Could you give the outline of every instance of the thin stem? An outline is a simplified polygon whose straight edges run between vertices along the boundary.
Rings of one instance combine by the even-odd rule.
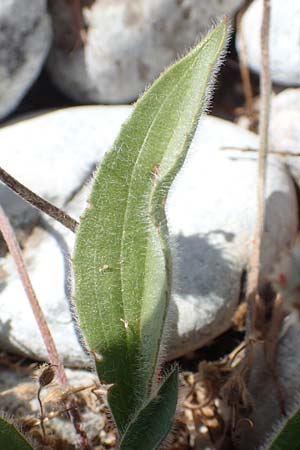
[[[56,346],[41,308],[38,301],[26,268],[22,253],[13,230],[5,213],[2,207],[0,205],[0,229],[10,252],[14,260],[22,283],[30,303],[34,315],[39,328],[47,350],[51,364],[56,367],[58,380],[64,389],[68,389],[68,382],[61,359],[59,356]],[[78,436],[81,447],[84,450],[90,450],[90,448],[86,434],[81,425],[79,415],[76,409],[76,404],[75,397],[71,396],[69,400],[66,401],[67,408],[71,407],[69,414]]]
[[[37,397],[39,403],[41,414],[40,421],[40,425],[41,427],[44,440],[45,442],[46,436],[46,435],[44,423],[44,419],[45,419],[43,406],[42,401],[40,396],[41,394],[42,386],[40,386],[38,390]]]
[[[260,122],[259,132],[260,140],[258,160],[257,198],[257,212],[256,227],[254,241],[253,252],[251,260],[251,268],[248,281],[248,294],[257,292],[259,281],[261,258],[261,251],[265,220],[265,201],[266,179],[266,167],[268,148],[269,122],[270,114],[271,79],[269,65],[269,39],[270,17],[270,0],[264,0],[263,5],[263,14],[261,30],[261,75],[260,79],[261,93]]]
[[[295,152],[283,150],[277,149],[279,150],[272,150],[268,149],[268,154],[273,154],[278,156],[287,157],[298,157],[300,156],[300,152],[295,150]],[[221,149],[219,150],[230,151],[238,151],[246,153],[257,153],[257,149],[248,147],[243,147],[245,148],[239,147],[227,146],[223,146],[219,148]]]
[[[0,205],[0,228],[9,250],[16,264],[19,275],[28,298],[34,315],[44,341],[49,357],[51,364],[57,366],[57,371],[58,377],[62,385],[66,386],[68,383],[61,360],[59,356],[53,339],[47,323],[38,301],[27,271],[25,265],[21,250],[15,236],[14,232],[2,207]]]
[[[43,198],[33,192],[28,188],[18,181],[4,170],[4,169],[0,167],[0,180],[23,199],[29,203],[36,208],[45,213],[59,222],[67,228],[74,232],[75,232],[78,225],[78,222],[66,213]]]

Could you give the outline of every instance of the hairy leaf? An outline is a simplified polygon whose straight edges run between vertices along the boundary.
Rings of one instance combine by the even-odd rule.
[[[95,355],[98,374],[102,382],[115,385],[109,393],[109,403],[121,436],[137,412],[147,404],[157,388],[157,374],[161,356],[160,351],[170,296],[171,282],[171,267],[167,228],[164,206],[170,185],[183,163],[201,113],[204,109],[207,90],[226,41],[227,24],[225,19],[191,52],[164,73],[140,99],[132,115],[122,129],[110,152],[105,157],[96,176],[90,198],[90,205],[81,219],[77,235],[74,258],[75,288],[75,300],[81,328],[88,345]]]
[[[152,399],[138,412],[129,425],[125,432],[120,444],[119,450],[157,450],[171,430],[177,405],[178,385],[178,370],[175,368],[166,379],[153,399]]]
[[[300,416],[299,411],[289,419],[282,430],[272,439],[272,443],[267,447],[267,450],[300,450]]]
[[[16,427],[2,417],[0,417],[0,448],[4,450],[33,450],[33,448],[28,442],[22,434],[18,431]]]

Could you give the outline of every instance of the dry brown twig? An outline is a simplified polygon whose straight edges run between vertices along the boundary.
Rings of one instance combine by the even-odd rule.
[[[269,66],[269,39],[270,17],[270,0],[264,0],[263,5],[263,14],[261,30],[261,76],[260,80],[261,90],[261,102],[259,131],[260,135],[260,141],[258,157],[257,189],[256,193],[257,201],[257,207],[256,226],[254,236],[252,253],[250,263],[250,270],[248,274],[247,293],[246,348],[245,358],[241,366],[243,370],[236,374],[234,369],[233,374],[239,382],[236,388],[243,386],[243,389],[247,390],[247,382],[254,359],[256,346],[266,338],[269,324],[266,321],[266,311],[264,300],[261,296],[259,291],[260,285],[260,275],[262,243],[265,225],[265,203],[266,181],[266,172],[268,148],[268,141],[270,108],[271,80]],[[268,347],[275,351],[276,346],[274,344]],[[269,357],[268,361],[274,360],[274,357]],[[274,339],[274,329],[272,333],[272,339]]]
[[[2,207],[0,205],[0,228],[9,250],[16,264],[17,270],[31,306],[34,315],[42,336],[52,364],[57,367],[57,374],[59,379],[62,384],[67,384],[67,380],[60,357],[59,356],[53,339],[49,328],[41,308],[38,301],[26,268],[22,253],[12,228]]]
[[[279,150],[281,149],[272,150],[268,149],[268,154],[273,154],[277,156],[286,157],[298,157],[300,156],[300,152],[298,149],[294,149],[294,151],[288,150]],[[223,146],[219,148],[221,149],[219,150],[228,151],[236,151],[246,153],[257,153],[257,149],[248,147],[239,147],[227,146]]]
[[[278,397],[282,412],[284,412],[284,400],[281,387],[277,376],[276,367],[276,355],[278,340],[284,316],[281,305],[269,283],[262,283],[260,271],[262,254],[262,243],[265,227],[265,206],[266,184],[267,160],[269,141],[269,130],[270,114],[271,92],[272,85],[270,71],[269,43],[270,27],[271,0],[263,0],[263,13],[261,31],[261,75],[260,79],[261,93],[261,101],[259,127],[259,142],[258,165],[257,188],[257,209],[256,226],[248,279],[247,294],[248,310],[247,333],[247,339],[252,342],[248,349],[247,356],[249,368],[252,366],[255,355],[256,343],[263,342],[266,363],[272,375],[274,383],[277,389]]]
[[[43,212],[54,219],[73,232],[75,232],[78,225],[78,222],[68,215],[68,214],[38,195],[32,191],[9,174],[2,168],[0,166],[0,180],[8,187],[12,190],[24,200],[30,204],[34,207]]]
[[[284,410],[284,398],[277,375],[275,366],[278,338],[282,324],[283,315],[281,305],[269,283],[262,283],[261,274],[262,243],[265,226],[265,203],[266,181],[270,113],[271,81],[269,63],[269,39],[270,17],[270,0],[263,0],[263,15],[261,31],[261,54],[262,58],[261,73],[261,87],[260,132],[260,141],[258,157],[257,190],[257,212],[256,223],[247,289],[247,303],[246,350],[243,358],[233,370],[226,384],[222,387],[221,394],[230,407],[231,415],[227,428],[231,425],[232,430],[241,423],[254,426],[248,416],[254,406],[251,395],[248,391],[248,380],[251,373],[251,369],[256,360],[256,352],[258,344],[264,346],[266,364],[272,375],[281,409]],[[249,148],[244,151],[253,151]]]
[[[64,389],[68,389],[68,382],[61,359],[58,353],[48,325],[38,301],[26,268],[22,253],[13,230],[5,213],[0,205],[0,229],[10,252],[14,260],[23,286],[28,298],[37,323],[46,346],[51,364],[56,367],[57,375],[59,382]],[[66,404],[72,422],[79,438],[80,445],[83,450],[90,450],[90,448],[86,434],[81,425],[79,415],[76,409],[75,399],[71,397],[67,400]]]
[[[266,174],[268,147],[270,109],[271,81],[269,65],[269,38],[270,16],[270,0],[264,0],[263,5],[263,17],[261,31],[261,99],[260,117],[259,132],[260,140],[258,160],[257,195],[257,213],[256,226],[250,272],[248,279],[248,295],[257,294],[258,290],[260,273],[262,242],[265,224],[265,202],[266,180]]]
[[[260,275],[262,244],[265,226],[265,204],[267,159],[270,109],[271,81],[269,65],[269,38],[270,16],[270,0],[264,0],[263,5],[263,13],[261,31],[261,75],[260,79],[261,95],[261,102],[259,126],[259,146],[258,161],[257,184],[256,196],[257,200],[257,205],[256,226],[254,236],[252,252],[250,263],[250,270],[248,275],[247,296],[247,302],[248,306],[247,311],[248,316],[247,325],[247,338],[252,341],[247,353],[247,357],[251,366],[254,358],[255,346],[253,343],[257,338],[260,342],[266,335],[265,310],[262,299],[259,292],[260,282]]]

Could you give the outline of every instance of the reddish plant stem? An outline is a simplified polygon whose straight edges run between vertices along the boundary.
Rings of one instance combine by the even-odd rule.
[[[259,131],[260,141],[258,161],[257,196],[257,215],[253,251],[251,261],[251,268],[248,281],[248,293],[249,295],[257,292],[259,282],[261,259],[262,240],[264,231],[265,221],[265,202],[266,180],[266,173],[269,133],[270,109],[271,83],[271,79],[269,65],[269,39],[270,17],[270,0],[264,0],[263,5],[263,14],[261,30],[261,75],[260,79],[261,93],[260,119],[259,124]]]
[[[56,367],[58,377],[61,384],[65,386],[68,384],[62,363],[57,351],[55,344],[48,326],[38,301],[25,266],[24,260],[20,248],[8,219],[1,206],[0,207],[0,228],[9,250],[14,260],[20,277],[31,306],[34,315],[42,336],[49,355],[50,362]]]
[[[59,222],[67,228],[74,232],[75,232],[78,225],[78,222],[68,215],[68,214],[33,192],[28,188],[18,181],[4,170],[0,166],[0,180],[23,199],[39,210],[45,213]]]
[[[64,390],[67,390],[69,385],[65,372],[62,361],[58,353],[56,346],[45,318],[37,298],[27,271],[21,250],[18,243],[13,230],[5,213],[2,207],[0,205],[0,227],[3,237],[14,260],[22,283],[30,303],[34,315],[44,341],[49,357],[51,364],[56,367],[57,375],[59,381]],[[80,445],[83,450],[90,450],[90,448],[86,434],[81,425],[79,415],[76,406],[75,398],[73,395],[66,403],[67,409],[69,409],[69,414],[79,439]]]

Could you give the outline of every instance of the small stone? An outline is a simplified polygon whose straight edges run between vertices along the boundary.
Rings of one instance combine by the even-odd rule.
[[[243,290],[243,280],[248,267],[255,222],[257,161],[255,152],[251,154],[236,150],[222,150],[223,146],[238,148],[257,148],[257,136],[230,123],[213,117],[205,117],[201,122],[184,167],[175,181],[167,202],[167,209],[174,262],[174,280],[173,299],[167,332],[168,340],[165,357],[170,359],[205,345],[231,326],[231,321]],[[131,107],[94,107],[73,108],[50,113],[10,126],[20,131],[11,134],[10,147],[2,146],[0,133],[0,145],[7,153],[14,147],[14,139],[26,143],[27,128],[38,130],[45,137],[32,142],[26,149],[27,158],[33,162],[38,150],[44,159],[35,173],[33,165],[30,174],[19,168],[19,172],[37,192],[47,188],[50,196],[51,189],[66,211],[78,220],[86,206],[89,188],[85,182],[115,138],[122,123],[132,111]],[[33,284],[60,353],[66,365],[85,368],[91,362],[79,343],[82,339],[72,320],[71,256],[74,243],[74,234],[48,218],[39,223],[24,244],[24,256]],[[2,348],[40,360],[47,360],[47,354],[11,257],[7,256],[0,259],[0,344]],[[277,157],[269,159],[267,189],[267,224],[264,238],[263,275],[267,275],[281,252],[296,238],[298,226],[298,207],[294,185],[284,165]]]
[[[299,39],[300,21],[300,5],[299,0],[289,0],[285,1],[279,0],[272,0],[271,5],[270,52],[270,63],[272,80],[276,83],[287,85],[300,85],[300,43]],[[241,40],[244,39],[247,50],[247,60],[251,69],[260,74],[261,61],[260,38],[260,32],[263,0],[254,0],[250,5],[242,19],[241,26],[241,32],[237,37],[237,46],[239,53],[242,47]]]
[[[135,100],[156,77],[171,63],[197,42],[198,36],[205,33],[217,16],[234,14],[243,3],[243,0],[227,0],[223,2],[216,0],[142,0],[135,1],[129,0],[110,1],[96,0],[90,6],[83,8],[82,13],[69,2],[61,0],[49,3],[52,16],[55,38],[48,62],[48,70],[53,82],[65,94],[76,101],[83,103],[89,102],[100,103],[123,103]]]
[[[0,7],[0,120],[9,115],[18,105],[39,74],[46,58],[51,44],[52,36],[52,32],[50,18],[47,12],[47,0],[1,0]]]

